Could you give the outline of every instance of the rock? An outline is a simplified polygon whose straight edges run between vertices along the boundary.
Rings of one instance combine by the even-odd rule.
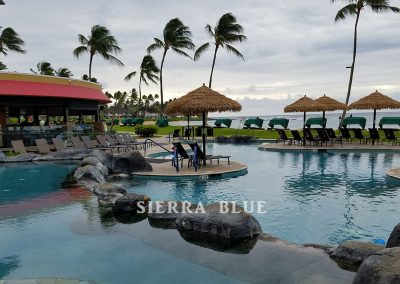
[[[387,242],[386,248],[399,247],[400,247],[400,224],[396,225],[398,226],[395,226]]]
[[[112,210],[114,214],[136,213],[141,210],[141,206],[143,207],[147,207],[150,200],[150,198],[149,197],[145,195],[128,193],[129,194],[126,194],[122,197],[117,199],[113,205],[112,206]]]
[[[102,175],[106,177],[107,175],[108,177],[109,172],[108,168],[103,164],[100,162],[98,162],[95,166],[102,174]]]
[[[381,246],[370,243],[366,243],[355,241],[346,241],[338,246],[336,249],[335,248],[329,256],[338,263],[338,265],[344,269],[352,271],[356,271],[363,261],[368,257],[376,254],[382,251],[383,247]]]
[[[230,203],[228,213],[220,213],[220,203],[212,204],[205,207],[205,213],[191,213],[183,214],[176,219],[176,224],[179,231],[190,231],[205,234],[209,236],[230,240],[232,244],[242,242],[256,237],[263,232],[262,231],[260,224],[251,214],[245,212],[243,208],[239,206],[234,207]],[[233,213],[234,209],[240,213]]]
[[[100,196],[107,196],[109,195],[121,197],[125,194],[126,194],[126,190],[120,185],[116,184],[106,183],[104,184],[100,184],[96,190],[95,193]]]
[[[81,166],[90,165],[95,166],[99,163],[102,163],[97,158],[89,156],[82,160],[81,165]]]
[[[1,150],[0,152],[0,162],[3,162],[5,159],[5,155]]]
[[[149,207],[148,218],[149,223],[152,227],[156,228],[171,229],[176,228],[175,222],[178,216],[180,216],[190,209],[194,213],[198,205],[194,204],[187,205],[181,202],[173,201],[163,201],[158,203],[152,202]],[[185,211],[183,208],[185,205]],[[159,206],[159,208],[156,207]]]
[[[389,284],[400,283],[400,248],[390,248],[382,250],[381,252],[375,255],[370,256],[366,258],[358,270],[356,275],[353,281],[353,284]]]
[[[88,190],[94,193],[99,185],[99,183],[91,179],[88,179],[84,178],[79,180],[79,184]]]
[[[113,154],[102,150],[96,149],[91,152],[90,157],[93,157],[100,161],[101,163],[107,167],[109,171],[112,171],[114,157]]]
[[[257,139],[255,137],[247,135],[234,135],[230,137],[233,143],[252,143],[257,141]]]
[[[219,136],[215,138],[218,143],[230,143],[232,140],[230,138],[223,136]]]
[[[36,157],[40,156],[39,155],[32,153],[28,153],[24,155],[10,156],[6,156],[4,160],[5,163],[16,162],[29,162],[33,161]]]
[[[79,181],[82,179],[90,179],[100,184],[101,184],[105,183],[105,179],[99,169],[94,166],[90,165],[85,165],[87,166],[80,167],[76,169],[73,176],[75,179],[75,180]]]
[[[98,196],[98,203],[100,207],[107,208],[111,208],[115,203],[117,199],[121,198],[121,196],[117,195],[106,195],[104,196]]]
[[[131,174],[134,172],[152,171],[152,167],[151,166],[145,159],[141,154],[140,152],[134,151],[135,152],[127,153],[122,153],[114,157],[113,165],[112,170],[115,173],[120,173]]]
[[[81,160],[89,156],[91,152],[91,150],[87,149],[66,149],[61,151],[51,152],[46,155],[39,155],[37,156],[32,160],[37,161],[46,161],[67,160]]]

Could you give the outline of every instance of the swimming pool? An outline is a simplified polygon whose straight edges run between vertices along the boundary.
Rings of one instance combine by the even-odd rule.
[[[98,206],[97,198],[81,188],[60,188],[63,178],[76,164],[41,163],[36,164],[0,165],[0,188],[7,191],[7,196],[2,196],[0,207],[0,279],[53,278],[79,279],[103,284],[136,283],[269,283],[293,283],[293,281],[308,283],[315,277],[320,280],[328,279],[333,283],[349,283],[354,274],[342,270],[321,251],[280,247],[264,241],[258,241],[252,250],[244,254],[233,252],[224,253],[190,243],[182,239],[177,230],[168,230],[151,227],[146,219],[135,223],[126,222],[122,223],[107,215],[102,214]],[[8,177],[22,177],[29,177],[30,183],[25,180],[11,182]],[[28,193],[32,191],[37,193],[25,197],[20,191]],[[281,256],[281,261],[276,261],[276,254]],[[298,259],[307,260],[308,266]]]
[[[298,153],[259,151],[255,145],[214,144],[209,144],[209,153],[232,155],[232,160],[238,160],[248,165],[248,175],[227,179],[163,181],[155,180],[133,180],[129,182],[130,190],[148,195],[154,200],[185,200],[207,204],[224,200],[231,201],[261,200],[266,202],[267,214],[254,214],[260,222],[265,232],[295,243],[303,243],[310,242],[335,244],[352,239],[370,241],[381,238],[386,239],[399,220],[397,216],[400,199],[400,182],[385,176],[385,170],[392,167],[400,166],[400,155],[396,153],[357,152],[319,153],[308,152]]]
[[[178,231],[152,228],[146,220],[135,223],[122,223],[100,213],[96,198],[81,188],[61,188],[60,184],[65,176],[75,167],[76,163],[42,163],[34,164],[0,165],[0,279],[27,278],[67,278],[80,279],[102,283],[152,283],[162,281],[166,283],[246,283],[250,282],[267,283],[293,283],[294,279],[303,279],[304,283],[314,283],[309,279],[330,279],[332,283],[350,283],[353,274],[341,270],[327,257],[315,252],[310,253],[312,266],[304,265],[301,256],[305,251],[271,252],[271,244],[260,240],[248,254],[223,253],[189,243],[182,239]],[[206,204],[218,201],[263,200],[267,201],[267,214],[255,214],[266,232],[287,240],[300,243],[308,242],[337,243],[346,239],[357,239],[370,241],[376,238],[387,238],[392,228],[397,222],[400,182],[385,178],[384,169],[397,165],[398,153],[347,153],[337,154],[321,153],[278,153],[260,151],[253,145],[209,144],[209,152],[231,154],[232,158],[248,164],[249,170],[247,175],[229,179],[187,180],[173,181],[134,179],[125,182],[131,192],[147,193],[154,200],[187,200]],[[275,260],[278,254],[281,261]]]

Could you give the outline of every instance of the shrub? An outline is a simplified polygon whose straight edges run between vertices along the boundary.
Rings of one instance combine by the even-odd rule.
[[[135,131],[137,135],[144,137],[150,137],[157,133],[158,131],[158,127],[154,125],[139,125],[135,127]]]

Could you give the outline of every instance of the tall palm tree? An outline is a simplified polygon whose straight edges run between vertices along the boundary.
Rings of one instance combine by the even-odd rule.
[[[160,70],[157,66],[155,61],[151,55],[145,55],[140,66],[139,75],[140,75],[139,80],[139,108],[142,98],[141,90],[141,86],[142,80],[146,85],[150,85],[149,84],[148,80],[156,84],[159,79],[158,75],[157,75],[160,71]],[[137,72],[136,71],[129,73],[125,78],[126,81],[128,81],[135,76]]]
[[[238,24],[235,16],[230,13],[226,13],[218,20],[217,24],[213,29],[208,23],[205,27],[206,32],[214,39],[213,43],[215,47],[214,48],[214,53],[211,71],[209,82],[209,88],[211,88],[212,82],[212,78],[216,60],[217,53],[220,47],[223,48],[225,47],[229,52],[231,52],[238,57],[244,59],[243,55],[235,48],[230,44],[238,42],[242,42],[246,40],[246,36],[242,34],[244,28],[239,24]],[[210,42],[208,42],[199,47],[195,52],[194,60],[198,60],[203,53],[210,47]]]
[[[91,75],[92,64],[94,55],[98,54],[107,60],[118,65],[123,66],[123,63],[118,59],[109,53],[118,54],[121,50],[115,37],[111,35],[110,31],[106,27],[98,25],[96,25],[91,28],[91,32],[88,38],[87,38],[81,34],[78,35],[78,40],[82,45],[76,48],[73,53],[78,59],[81,54],[86,52],[89,53],[90,58],[89,63],[89,80],[92,78]]]
[[[166,25],[163,30],[163,41],[157,38],[154,38],[154,43],[147,48],[148,54],[157,49],[163,49],[163,54],[160,69],[160,74],[159,78],[160,82],[161,113],[162,114],[164,109],[163,90],[163,79],[162,74],[163,70],[164,62],[167,52],[170,48],[178,54],[186,57],[191,58],[184,50],[187,49],[192,51],[195,47],[191,39],[192,35],[189,29],[189,27],[185,26],[178,18],[174,18],[169,21]]]
[[[36,72],[34,69],[30,68],[30,71],[35,74],[46,75],[50,76],[54,76],[55,75],[55,71],[54,69],[49,62],[43,61],[38,63],[37,62],[36,68]]]
[[[342,0],[349,3],[338,11],[335,18],[335,22],[346,19],[348,15],[349,16],[354,16],[356,17],[354,29],[353,52],[353,56],[352,63],[350,67],[351,68],[346,99],[346,104],[348,104],[351,92],[357,51],[357,31],[360,15],[362,10],[366,7],[370,7],[374,13],[378,13],[387,12],[391,11],[395,13],[399,13],[400,9],[389,5],[389,1],[385,0]],[[340,125],[341,126],[347,112],[344,109]],[[331,0],[332,3],[339,1],[337,0]]]
[[[23,50],[22,47],[25,43],[13,29],[9,27],[6,28],[1,31],[2,27],[0,25],[0,53],[4,54],[5,56],[7,55],[9,51],[11,51],[19,53],[26,53],[26,50]]]
[[[55,73],[58,77],[71,78],[73,75],[71,71],[67,68],[59,68],[59,69],[55,71]]]

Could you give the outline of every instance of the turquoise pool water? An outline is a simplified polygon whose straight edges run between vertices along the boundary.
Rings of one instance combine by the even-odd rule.
[[[369,241],[376,239],[386,239],[395,225],[399,222],[398,218],[400,199],[400,181],[385,177],[385,170],[392,167],[400,166],[400,155],[396,153],[357,152],[353,153],[314,153],[310,152],[298,153],[270,152],[258,150],[255,145],[209,144],[209,153],[232,155],[232,160],[238,160],[248,165],[248,175],[227,179],[166,181],[150,180],[130,180],[131,190],[149,195],[154,200],[185,200],[207,204],[223,200],[230,201],[262,200],[266,202],[267,214],[255,214],[266,232],[295,243],[303,243],[310,242],[335,244],[350,239]]]
[[[67,278],[80,279],[102,283],[221,283],[293,283],[293,279],[312,279],[313,274],[329,277],[341,277],[342,281],[335,281],[330,283],[349,283],[353,274],[341,271],[328,258],[312,254],[314,266],[301,267],[300,252],[289,252],[291,261],[280,262],[270,255],[271,249],[269,244],[259,240],[252,251],[246,254],[223,253],[189,243],[183,240],[176,230],[165,230],[150,227],[147,220],[124,224],[100,213],[96,198],[81,188],[61,188],[61,181],[77,164],[61,163],[43,163],[38,164],[0,165],[0,279],[29,278]],[[384,169],[397,165],[398,154],[389,153],[384,154],[368,153],[344,154],[300,154],[263,152],[256,149],[255,145],[242,146],[211,144],[209,150],[215,153],[231,154],[234,159],[242,161],[250,166],[248,175],[227,179],[191,180],[172,181],[133,179],[127,182],[130,191],[146,193],[154,200],[187,200],[206,204],[223,200],[266,200],[268,214],[255,214],[262,224],[264,231],[290,241],[336,243],[346,239],[360,239],[370,241],[376,238],[386,238],[394,225],[398,223],[399,181],[384,178]]]

